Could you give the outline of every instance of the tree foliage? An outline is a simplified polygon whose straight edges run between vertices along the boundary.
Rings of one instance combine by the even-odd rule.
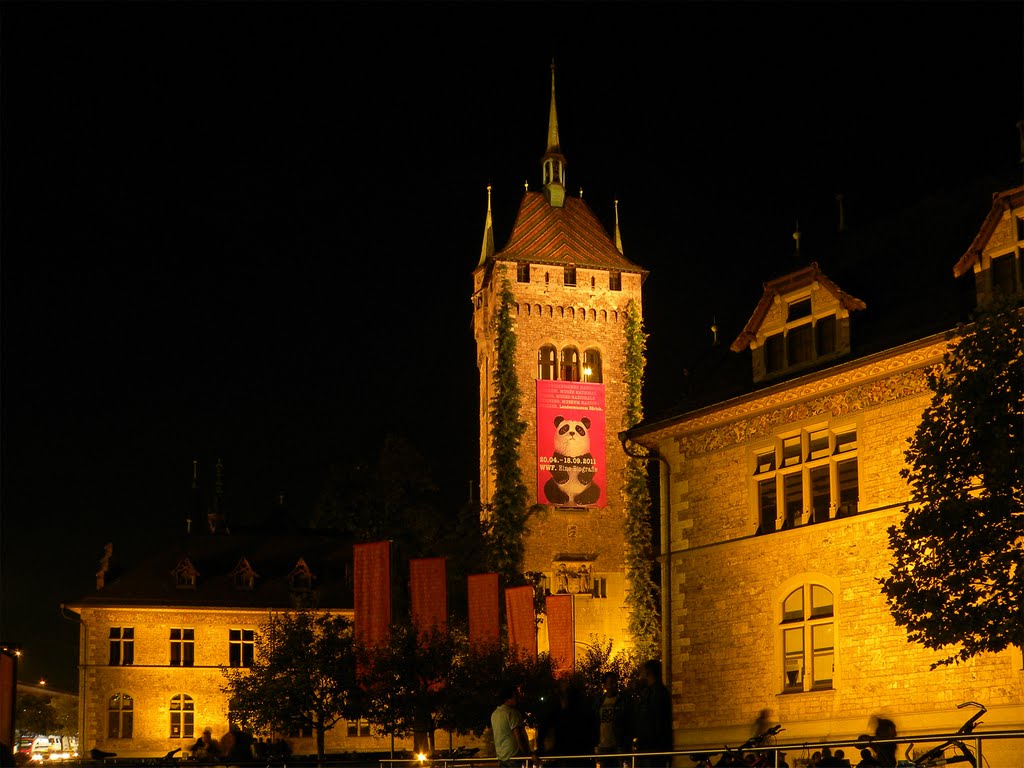
[[[1005,304],[979,314],[972,326],[959,328],[941,366],[927,374],[934,394],[906,451],[907,466],[900,474],[909,481],[912,497],[902,522],[887,531],[894,559],[889,575],[880,581],[896,623],[907,628],[910,640],[946,654],[931,667],[954,663],[983,653],[1004,650],[1008,645],[1024,646],[1024,385],[1024,330],[1021,311]]]
[[[226,683],[221,689],[231,698],[231,712],[245,731],[285,731],[296,728],[311,728],[315,734],[319,760],[324,759],[324,736],[341,718],[356,718],[362,707],[356,673],[356,656],[351,621],[342,617],[308,611],[298,611],[271,616],[260,628],[255,639],[255,652],[252,668],[223,668]]]
[[[527,507],[528,490],[523,480],[520,464],[520,442],[527,426],[521,418],[521,393],[515,366],[517,342],[512,311],[515,299],[509,278],[502,273],[495,320],[495,365],[493,377],[493,394],[489,409],[492,449],[491,465],[495,473],[495,489],[489,512],[488,538],[493,568],[503,576],[506,585],[523,584],[524,538],[529,511]]]
[[[629,456],[626,461],[623,488],[625,508],[626,576],[629,588],[626,600],[628,612],[628,627],[638,654],[645,658],[657,657],[660,652],[660,621],[657,601],[658,589],[652,577],[652,563],[655,562],[651,521],[651,500],[646,459]],[[625,312],[625,344],[624,377],[626,399],[624,405],[623,427],[629,430],[643,419],[642,391],[646,361],[646,345],[647,335],[644,330],[639,305],[631,299]],[[637,453],[647,453],[643,446],[636,446]]]
[[[17,730],[23,734],[70,736],[77,733],[77,700],[38,693],[25,693],[17,693],[15,723]]]

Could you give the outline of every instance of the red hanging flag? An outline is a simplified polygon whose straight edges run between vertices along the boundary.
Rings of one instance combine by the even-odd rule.
[[[486,573],[484,574],[473,574],[468,576],[468,604],[469,640],[472,648],[479,649],[488,645],[495,645],[499,642],[500,632],[498,592],[498,573]]]
[[[380,646],[388,642],[391,617],[390,590],[390,541],[355,544],[353,548],[354,601],[354,627],[357,640],[366,646]]]
[[[446,631],[447,621],[446,567],[445,558],[422,558],[410,560],[410,588],[412,623],[420,634],[435,630],[442,632]]]
[[[545,601],[548,633],[549,653],[557,676],[561,676],[571,674],[574,666],[574,616],[573,595],[569,594],[547,595]]]
[[[534,603],[534,588],[530,586],[505,588],[506,614],[508,632],[509,648],[515,652],[521,653],[532,659],[537,656],[537,642]]]

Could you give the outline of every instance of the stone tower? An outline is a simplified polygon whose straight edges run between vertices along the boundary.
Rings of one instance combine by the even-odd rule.
[[[495,493],[489,415],[495,363],[495,318],[503,277],[508,277],[515,299],[513,313],[517,343],[516,369],[522,394],[521,417],[528,426],[520,444],[520,461],[531,504],[544,505],[528,520],[524,569],[545,574],[544,587],[552,593],[572,593],[577,653],[594,636],[629,645],[625,604],[623,471],[626,458],[616,435],[623,429],[625,328],[625,312],[631,299],[641,306],[641,288],[647,272],[623,256],[616,203],[614,237],[610,235],[581,197],[566,194],[566,159],[560,148],[553,67],[546,152],[541,159],[541,190],[524,192],[510,239],[500,251],[494,248],[490,187],[482,250],[473,277],[474,332],[479,373],[480,501],[487,506]],[[539,638],[540,649],[546,649],[546,632],[542,626]]]

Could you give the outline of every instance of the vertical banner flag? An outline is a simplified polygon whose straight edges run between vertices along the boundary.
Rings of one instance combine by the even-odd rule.
[[[470,645],[476,650],[488,645],[497,645],[500,639],[498,573],[486,573],[468,575],[468,616]]]
[[[390,541],[353,544],[354,610],[355,635],[358,641],[369,646],[380,646],[388,641],[391,615],[390,592]]]
[[[566,507],[606,507],[605,418],[605,384],[537,379],[537,498],[540,503]]]
[[[535,620],[534,602],[534,588],[530,586],[505,588],[506,614],[509,648],[525,655],[530,659],[537,658],[537,632]]]
[[[447,619],[446,563],[444,558],[421,558],[410,560],[410,590],[412,621],[418,633],[422,634],[435,630],[442,632],[446,629]]]
[[[13,755],[15,744],[16,660],[14,654],[5,648],[0,653],[0,748],[6,758]],[[9,764],[4,760],[3,765]]]
[[[545,601],[549,648],[549,654],[554,666],[556,675],[562,676],[571,674],[574,666],[574,615],[573,596],[569,594],[547,595]]]

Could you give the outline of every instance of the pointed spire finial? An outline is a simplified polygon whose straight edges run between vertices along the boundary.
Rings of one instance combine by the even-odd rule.
[[[583,186],[579,187],[579,198],[582,199],[583,197]]]
[[[489,183],[487,186],[487,209],[485,221],[485,227],[478,266],[482,265],[490,258],[494,256],[494,242],[492,220],[491,197],[492,187]]]
[[[838,206],[838,232],[842,233],[846,231],[845,211],[844,204],[844,195],[838,192],[835,196]]]
[[[554,70],[554,60],[552,60],[551,93],[547,142],[547,148],[542,159],[542,175],[545,196],[551,206],[560,207],[564,206],[566,181],[565,168],[567,164],[561,150],[560,145],[556,104]]]
[[[620,253],[623,253],[619,223],[618,202],[617,198],[614,202],[615,224],[615,230],[614,234],[615,238],[615,246]]]
[[[794,231],[792,236],[795,242],[795,255],[797,260],[799,261],[801,257],[800,247],[801,235],[799,226],[799,222],[797,219],[795,231]]]
[[[529,184],[527,179],[525,182],[524,180],[524,189],[527,193],[529,190]]]

